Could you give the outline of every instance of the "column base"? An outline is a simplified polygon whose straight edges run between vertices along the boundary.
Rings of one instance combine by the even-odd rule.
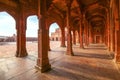
[[[37,63],[35,67],[37,69],[42,73],[50,70],[51,69],[51,65],[49,63],[49,59],[47,58],[42,59],[44,58],[39,58],[41,59],[37,59]]]
[[[80,46],[81,49],[84,49],[84,46]]]
[[[85,46],[88,46],[90,44],[86,43]]]
[[[51,65],[46,65],[41,67],[37,65],[34,67],[41,72],[41,73],[46,72],[50,70],[51,70]]]
[[[48,51],[51,51],[51,49],[48,49]]]
[[[16,55],[14,56],[19,57],[24,57],[28,56],[28,54],[25,50],[25,52],[20,52],[16,51]]]
[[[51,49],[47,50],[50,51],[51,51]]]
[[[49,45],[48,47],[48,51],[51,51],[51,49]]]
[[[76,45],[76,43],[73,43],[73,45]]]
[[[110,52],[114,52],[112,47],[111,49],[110,47]]]
[[[74,56],[73,52],[68,52],[67,50],[66,55]]]
[[[67,47],[65,45],[61,45],[60,47]]]
[[[110,47],[108,47],[109,52],[110,51]]]
[[[120,63],[120,55],[115,55],[115,61],[116,63]]]

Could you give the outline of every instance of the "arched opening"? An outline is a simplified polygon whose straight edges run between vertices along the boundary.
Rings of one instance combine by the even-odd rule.
[[[37,55],[38,51],[38,45],[37,47],[38,43],[37,45],[38,41],[37,43],[38,39],[38,36],[37,38],[38,34],[37,31],[38,33],[38,20],[36,15],[32,15],[34,16],[29,16],[27,19],[27,24],[26,37],[26,45],[27,51],[29,55]]]
[[[0,58],[4,58],[3,59],[6,57],[9,58],[15,56],[16,52],[16,26],[15,28],[16,24],[15,20],[9,13],[5,12],[0,12]]]
[[[48,44],[49,46],[49,50],[52,50],[48,52],[49,62],[50,60],[51,65],[55,66],[54,65],[54,63],[53,65],[54,61],[56,62],[58,61],[54,59],[58,59],[60,56],[60,58],[63,57],[66,50],[66,46],[62,45],[64,46],[61,46],[62,40],[63,42],[62,36],[63,38],[63,33],[64,35],[64,41],[66,41],[66,39],[67,35],[65,34],[66,30],[66,28],[64,28],[61,26],[60,26],[55,22],[56,23],[52,23],[49,27],[49,39],[50,37],[49,41],[50,40]]]
[[[52,23],[50,26],[49,30],[50,44],[50,48],[52,49],[53,48],[60,47],[60,44],[61,32],[59,25],[55,22],[56,23]]]

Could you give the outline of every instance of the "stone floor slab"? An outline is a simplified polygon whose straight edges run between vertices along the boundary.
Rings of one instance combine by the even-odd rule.
[[[51,65],[52,69],[49,71],[45,73],[39,73],[41,72],[35,69],[35,68],[37,56],[37,51],[36,47],[37,43],[30,43],[26,45],[30,47],[27,48],[29,54],[28,57],[24,58],[17,58],[13,56],[15,51],[15,45],[4,45],[8,48],[7,50],[8,52],[6,53],[5,51],[6,49],[2,51],[0,47],[0,80],[120,80],[120,75],[119,71],[116,66],[116,64],[110,56],[108,50],[107,52],[107,48],[102,44],[93,44],[87,47],[84,48],[86,49],[81,49],[79,48],[79,44],[73,46],[74,56],[71,56],[65,55],[66,51],[66,48],[59,47],[60,42],[51,42],[52,47],[52,51],[49,51],[49,58]],[[11,52],[8,47],[10,47],[12,46],[13,47],[9,48],[14,50]],[[1,46],[3,47],[3,45]],[[3,49],[5,48],[1,48]],[[3,53],[4,51],[4,55]],[[54,45],[56,46],[53,46]],[[36,49],[33,49],[34,48]]]

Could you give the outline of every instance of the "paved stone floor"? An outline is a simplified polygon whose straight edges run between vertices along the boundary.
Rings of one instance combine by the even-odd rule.
[[[49,58],[52,68],[51,70],[45,73],[41,73],[37,70],[35,68],[37,56],[37,43],[27,43],[27,49],[29,56],[25,58],[17,58],[13,55],[15,55],[15,44],[5,45],[1,45],[0,48],[0,80],[120,80],[120,74],[116,65],[110,56],[108,51],[107,51],[105,46],[101,44],[101,45],[94,44],[94,45],[92,44],[84,49],[80,49],[78,44],[73,46],[74,56],[71,56],[65,55],[66,51],[66,48],[61,48],[59,42],[51,42],[51,45],[52,51],[49,52]]]

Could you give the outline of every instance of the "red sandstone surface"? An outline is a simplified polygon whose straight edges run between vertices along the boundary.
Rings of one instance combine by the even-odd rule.
[[[5,43],[1,45],[0,46],[0,58],[8,57],[15,56],[16,50],[16,43]],[[28,54],[31,53],[37,53],[38,49],[37,50],[38,46],[37,42],[27,42],[26,46]],[[52,49],[56,48],[60,46],[60,42],[58,41],[51,41],[50,45],[52,46],[50,46],[51,48]]]
[[[17,58],[14,56],[16,51],[15,49],[15,45],[14,44],[8,45],[1,45],[0,48],[0,80],[119,80],[120,78],[120,72],[113,61],[113,60],[110,56],[108,51],[107,51],[105,46],[101,44],[102,45],[96,44],[90,45],[89,47],[85,47],[85,49],[81,49],[79,48],[79,44],[73,46],[74,54],[74,56],[69,56],[64,54],[66,54],[66,48],[58,47],[60,46],[60,42],[51,42],[51,47],[52,51],[49,51],[49,57],[50,63],[52,67],[52,70],[42,74],[37,70],[35,68],[37,56],[37,43],[33,42],[35,43],[27,43],[27,50],[29,55],[25,58]]]

